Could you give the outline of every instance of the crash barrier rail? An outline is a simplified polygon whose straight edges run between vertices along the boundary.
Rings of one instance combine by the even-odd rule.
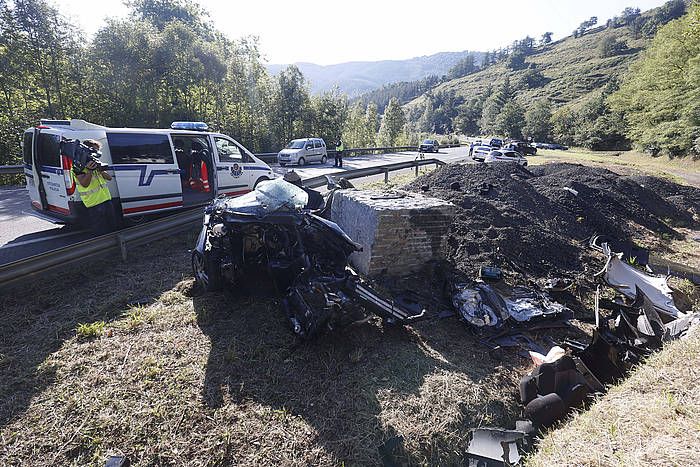
[[[22,174],[23,172],[23,166],[21,165],[7,165],[3,166],[0,166],[0,175],[11,175]]]
[[[435,165],[437,167],[447,164],[445,162],[434,158],[428,159],[414,160],[390,164],[369,167],[365,168],[336,172],[327,175],[341,177],[347,179],[352,179],[361,178],[374,175],[384,174],[384,181],[388,183],[388,173],[394,171],[415,168],[415,174],[418,175],[418,170],[420,166]],[[303,180],[304,187],[315,188],[327,185],[327,179],[325,175],[314,177]]]
[[[60,267],[64,268],[70,264],[94,256],[116,251],[120,252],[123,260],[127,259],[127,247],[134,247],[187,229],[192,225],[202,222],[202,209],[198,208],[159,219],[144,224],[94,238],[9,263],[0,266],[0,289],[22,280],[27,279]]]
[[[416,146],[403,146],[399,147],[380,147],[358,148],[351,148],[342,150],[344,155],[355,154],[370,154],[376,152],[417,151],[420,149]],[[255,154],[255,156],[266,162],[276,162],[278,152],[271,152],[269,153],[263,153]],[[444,148],[459,147],[461,144],[446,144],[439,147]],[[334,156],[336,153],[336,149],[327,149],[327,156]]]
[[[64,268],[71,263],[84,260],[89,257],[116,251],[120,251],[123,261],[127,260],[127,247],[131,248],[187,229],[202,222],[203,213],[200,207],[149,222],[145,224],[125,229],[9,263],[0,266],[0,289],[24,279],[28,279],[60,267]],[[343,177],[350,180],[383,173],[387,182],[389,172],[414,168],[418,176],[418,167],[430,165],[440,166],[447,164],[437,159],[425,159],[337,172],[328,175]],[[304,186],[312,188],[327,185],[326,175],[304,180]]]
[[[357,154],[364,154],[376,152],[416,151],[419,149],[415,146],[403,146],[401,147],[383,147],[355,148],[345,149],[343,154],[348,154],[352,153]],[[0,175],[15,175],[23,173],[23,165],[5,165],[0,167]],[[269,153],[261,153],[255,154],[255,156],[266,162],[276,162],[278,152],[271,152]],[[459,144],[449,144],[445,145],[441,145],[440,148],[446,148],[459,147]],[[334,149],[326,151],[329,156],[334,156],[336,152]]]

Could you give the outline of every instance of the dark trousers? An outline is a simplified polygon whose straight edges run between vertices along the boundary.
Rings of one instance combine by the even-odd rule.
[[[335,153],[334,164],[334,166],[342,167],[343,166],[342,155],[343,157],[342,151],[339,151]]]
[[[112,200],[109,200],[92,207],[86,208],[87,223],[90,230],[95,236],[103,235],[118,229],[118,224],[117,219]]]

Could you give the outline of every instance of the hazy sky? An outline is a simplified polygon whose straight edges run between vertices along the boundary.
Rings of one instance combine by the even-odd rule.
[[[357,60],[403,59],[445,51],[477,50],[482,51],[504,46],[527,35],[538,37],[544,32],[552,31],[555,39],[568,35],[584,20],[596,15],[600,24],[629,6],[637,6],[643,11],[663,4],[665,0],[487,0],[478,2],[466,0],[435,0],[420,2],[385,0],[350,0],[343,2],[328,0],[247,0],[243,1],[203,0],[201,4],[208,10],[215,26],[233,39],[246,35],[256,35],[260,37],[261,50],[270,63],[288,63],[305,61],[324,65]],[[127,9],[121,0],[62,0],[55,3],[65,15],[76,18],[89,38],[102,24],[105,17],[126,16]]]

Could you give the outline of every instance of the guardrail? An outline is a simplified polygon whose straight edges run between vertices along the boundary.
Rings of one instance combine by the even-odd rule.
[[[414,146],[405,146],[401,147],[382,147],[360,148],[352,148],[344,150],[344,154],[367,154],[377,152],[413,151],[418,151],[418,148]],[[7,165],[3,166],[0,166],[0,175],[15,175],[23,173],[23,165]],[[276,162],[278,152],[271,152],[269,153],[261,153],[255,154],[255,156],[266,162]],[[442,145],[441,148],[446,148],[459,147],[459,144],[451,144],[447,145]],[[327,151],[327,155],[331,156],[335,155],[336,151],[332,149]]]
[[[21,165],[10,165],[6,166],[0,166],[0,175],[11,175],[22,174],[23,172],[23,166]]]
[[[127,248],[143,244],[187,229],[202,221],[202,207],[194,209],[152,221],[142,225],[125,229],[9,263],[0,266],[0,290],[19,281],[32,278],[60,267],[64,268],[71,263],[91,257],[117,251],[120,252],[123,260],[127,260]],[[414,168],[417,176],[419,167],[433,164],[437,167],[446,163],[437,159],[422,159],[359,169],[335,172],[328,175],[343,177],[347,179],[355,179],[383,173],[387,182],[389,172]],[[327,181],[325,175],[304,180],[304,185],[311,188],[323,186]]]

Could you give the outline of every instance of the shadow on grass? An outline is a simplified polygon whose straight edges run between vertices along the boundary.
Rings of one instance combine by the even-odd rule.
[[[383,327],[375,322],[359,324],[322,336],[310,342],[300,342],[289,330],[276,301],[258,298],[242,299],[224,294],[197,294],[193,300],[199,326],[212,342],[206,370],[203,402],[212,409],[231,403],[252,402],[301,417],[314,428],[315,436],[312,442],[321,446],[338,461],[353,464],[386,464],[407,465],[461,461],[458,448],[437,429],[433,434],[420,432],[421,440],[403,440],[420,446],[419,450],[408,450],[396,437],[397,427],[412,423],[402,416],[401,404],[407,398],[424,398],[426,377],[441,372],[454,372],[478,385],[492,380],[495,366],[510,372],[523,364],[516,357],[507,362],[492,358],[485,349],[470,338],[457,320],[422,323],[421,328]],[[480,410],[495,412],[498,423],[508,423],[513,414],[507,404],[492,400],[489,390],[475,407],[462,407],[464,430],[478,423],[474,419]],[[436,395],[427,399],[427,404],[443,405]],[[495,398],[505,395],[512,399],[511,393],[501,392]]]
[[[110,322],[120,318],[130,303],[149,303],[165,291],[171,289],[182,279],[182,271],[188,258],[186,246],[192,243],[191,236],[181,235],[152,245],[144,246],[130,251],[131,262],[123,263],[117,253],[112,257],[93,259],[63,271],[31,279],[28,283],[1,292],[0,331],[0,429],[22,416],[34,398],[55,382],[57,369],[49,363],[49,357],[61,348],[65,341],[76,336],[76,329],[80,323]],[[182,262],[182,268],[172,266],[177,260]],[[183,252],[173,256],[172,251]]]

